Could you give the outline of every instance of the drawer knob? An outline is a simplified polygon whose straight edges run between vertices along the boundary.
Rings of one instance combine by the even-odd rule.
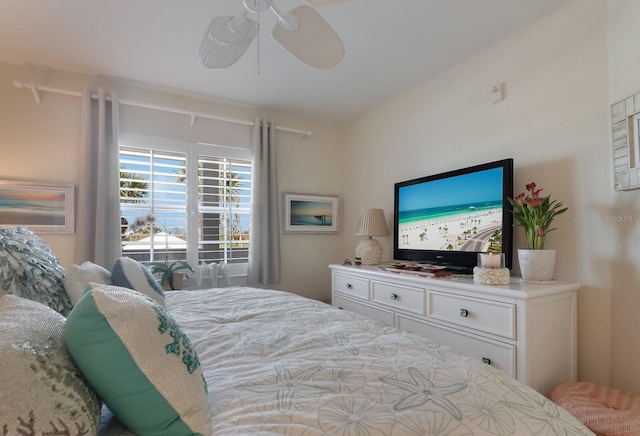
[[[482,363],[489,365],[491,365],[491,360],[488,358],[484,357],[480,360],[482,360]]]
[[[347,289],[352,289],[353,287],[353,285],[349,283],[347,283],[346,286]]]
[[[392,301],[393,300],[397,300],[398,299],[398,295],[394,293],[392,293],[390,297]]]
[[[465,317],[465,318],[469,316],[469,311],[466,309],[460,309],[460,315],[461,317]]]

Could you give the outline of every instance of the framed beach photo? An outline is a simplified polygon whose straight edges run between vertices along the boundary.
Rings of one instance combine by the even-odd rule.
[[[287,233],[334,233],[338,231],[338,214],[339,200],[337,196],[327,196],[307,194],[284,193],[284,231]]]
[[[37,233],[74,233],[74,185],[52,185],[19,181],[0,180],[0,227],[24,226]]]

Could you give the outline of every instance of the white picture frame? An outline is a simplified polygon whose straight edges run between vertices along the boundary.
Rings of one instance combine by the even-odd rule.
[[[0,180],[0,228],[5,227],[24,226],[36,233],[52,233],[71,234],[75,233],[74,218],[75,214],[74,205],[74,185],[58,185],[6,180]]]
[[[339,197],[330,195],[302,194],[294,193],[283,193],[284,211],[284,233],[337,233],[339,225]]]
[[[611,129],[613,153],[613,168],[614,190],[621,191],[640,188],[640,93],[638,93],[611,105]]]

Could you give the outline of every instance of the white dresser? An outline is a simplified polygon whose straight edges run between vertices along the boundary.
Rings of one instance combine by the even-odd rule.
[[[575,381],[577,377],[577,291],[580,287],[579,283],[560,282],[544,285],[522,283],[515,277],[509,286],[476,285],[470,276],[456,276],[444,278],[429,278],[385,271],[379,267],[330,265],[332,276],[332,305],[364,315],[421,335],[450,346],[469,356],[477,358],[504,371],[548,397],[555,385],[568,381]]]

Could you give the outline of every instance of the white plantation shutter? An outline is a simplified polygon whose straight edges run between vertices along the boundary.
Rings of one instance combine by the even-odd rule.
[[[120,151],[121,179],[121,212],[129,226],[137,217],[152,213],[156,221],[145,228],[134,232],[125,223],[123,229],[123,255],[128,255],[142,261],[154,261],[186,259],[187,241],[187,205],[186,154],[135,148],[121,147]]]
[[[210,261],[247,262],[248,258],[251,185],[251,163],[247,161],[207,156],[198,156],[199,219],[201,222],[199,226],[199,237],[200,243],[199,260]]]
[[[120,201],[123,220],[122,233],[122,254],[141,261],[187,260],[193,268],[200,262],[246,263],[248,259],[251,185],[251,161],[247,150],[171,141],[151,141],[147,138],[137,138],[120,145],[120,180],[121,194]],[[130,225],[139,217],[152,214],[156,221],[138,229],[131,229]]]

